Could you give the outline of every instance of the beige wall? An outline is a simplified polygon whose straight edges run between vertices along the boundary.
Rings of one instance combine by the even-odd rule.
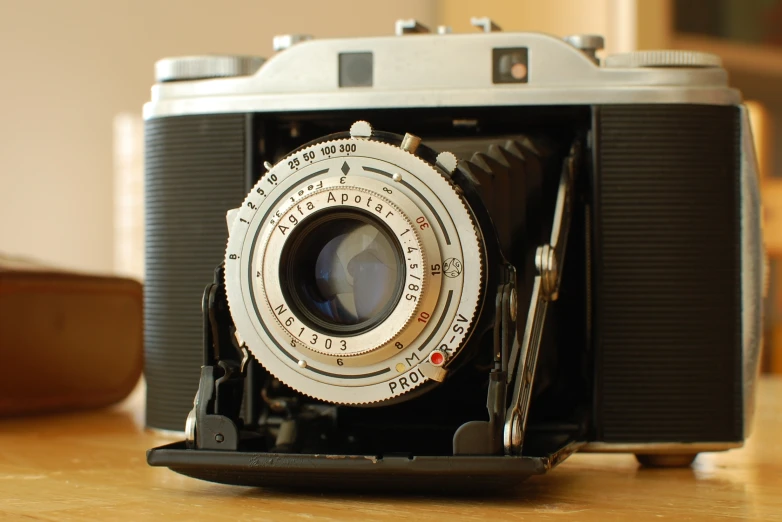
[[[606,46],[608,51],[632,50],[635,39],[635,23],[626,23],[629,18],[635,19],[636,2],[644,0],[483,0],[476,2],[469,0],[439,0],[438,5],[438,15],[441,24],[451,26],[455,32],[474,31],[469,22],[471,16],[489,16],[506,31],[531,31],[547,33],[557,36],[565,36],[571,34],[600,34],[606,38]]]
[[[506,31],[532,31],[548,33],[557,36],[565,36],[571,34],[599,34],[605,36],[606,52],[623,52],[639,49],[654,49],[665,48],[669,45],[671,0],[483,0],[479,3],[471,0],[438,0],[438,17],[441,24],[452,26],[455,32],[473,30],[468,23],[471,16],[490,16]]]
[[[607,28],[606,5],[610,0],[510,0],[482,0],[478,2],[471,0],[440,0],[438,15],[442,24],[452,26],[455,32],[474,31],[469,22],[471,16],[489,16],[506,31],[533,31],[549,33],[559,36],[575,33],[591,33],[604,34]]]
[[[140,110],[149,95],[154,60],[164,56],[203,53],[240,53],[270,55],[272,35],[290,32],[310,33],[319,37],[391,34],[396,18],[415,17],[431,25],[435,25],[435,1],[411,0],[387,2],[339,0],[290,2],[251,0],[0,0],[0,63],[3,69],[0,84],[0,252],[34,257],[61,266],[96,271],[110,271],[113,263],[112,224],[112,121],[115,113]]]
[[[399,0],[391,2],[343,0],[286,2],[251,0],[0,0],[0,62],[3,71],[0,83],[0,252],[33,257],[60,266],[96,271],[111,271],[113,264],[113,198],[112,119],[118,112],[139,112],[149,94],[154,60],[166,56],[203,53],[239,53],[271,55],[271,36],[289,32],[309,33],[322,37],[392,34],[396,18],[416,18],[433,28],[438,24],[451,25],[456,32],[476,30],[468,25],[470,16],[491,16],[506,30],[535,30],[560,35],[575,33],[599,33],[607,36],[608,50],[628,50],[636,44],[655,40],[659,32],[651,27],[637,35],[635,19],[656,20],[653,25],[664,25],[666,18],[657,16],[661,0],[483,0],[479,3],[468,0]]]

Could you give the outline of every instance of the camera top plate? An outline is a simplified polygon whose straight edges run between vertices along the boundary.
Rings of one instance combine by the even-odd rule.
[[[741,94],[728,86],[727,73],[716,60],[681,51],[663,51],[610,56],[601,61],[564,40],[540,33],[487,32],[474,34],[418,34],[406,36],[310,40],[302,41],[275,54],[255,71],[242,76],[161,82],[152,87],[152,99],[144,108],[145,119],[192,114],[343,110],[375,108],[509,106],[520,105],[566,105],[684,103],[736,105],[741,101]]]

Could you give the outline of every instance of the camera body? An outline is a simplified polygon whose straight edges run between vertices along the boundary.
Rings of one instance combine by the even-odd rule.
[[[561,39],[534,33],[406,34],[422,27],[402,20],[394,37],[312,40],[291,36],[278,41],[288,46],[269,60],[244,57],[196,57],[158,61],[158,80],[146,109],[147,288],[145,305],[149,426],[180,431],[186,416],[188,441],[151,450],[148,461],[203,479],[242,484],[324,484],[339,475],[341,484],[424,484],[434,476],[453,486],[482,475],[486,486],[545,471],[575,450],[632,452],[649,465],[687,465],[697,453],[740,447],[748,434],[760,342],[763,264],[757,172],[747,113],[716,57],[687,51],[639,52],[595,58],[602,40],[591,35]],[[344,304],[344,288],[318,301],[337,277],[339,258],[349,272],[351,304]],[[368,282],[361,283],[344,256],[361,265]]]

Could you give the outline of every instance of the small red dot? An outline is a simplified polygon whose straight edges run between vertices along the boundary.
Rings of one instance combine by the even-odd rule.
[[[430,359],[430,360],[433,365],[438,366],[442,365],[444,361],[444,357],[442,353],[436,351],[431,354]]]

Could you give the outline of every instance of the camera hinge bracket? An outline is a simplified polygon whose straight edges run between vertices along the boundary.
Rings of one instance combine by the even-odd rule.
[[[199,386],[194,401],[194,406],[187,418],[185,430],[187,446],[191,448],[208,449],[237,450],[241,422],[239,418],[241,401],[245,383],[246,363],[249,356],[245,348],[237,349],[230,328],[231,323],[225,294],[223,265],[216,268],[214,282],[206,287],[202,301],[204,357]]]
[[[550,302],[557,300],[568,236],[572,216],[575,170],[579,155],[579,145],[576,141],[563,163],[555,206],[550,242],[538,247],[535,256],[536,271],[525,328],[521,342],[515,337],[508,362],[507,383],[513,382],[511,401],[506,414],[504,429],[504,450],[506,455],[520,455],[525,432],[530,399],[547,310]]]

